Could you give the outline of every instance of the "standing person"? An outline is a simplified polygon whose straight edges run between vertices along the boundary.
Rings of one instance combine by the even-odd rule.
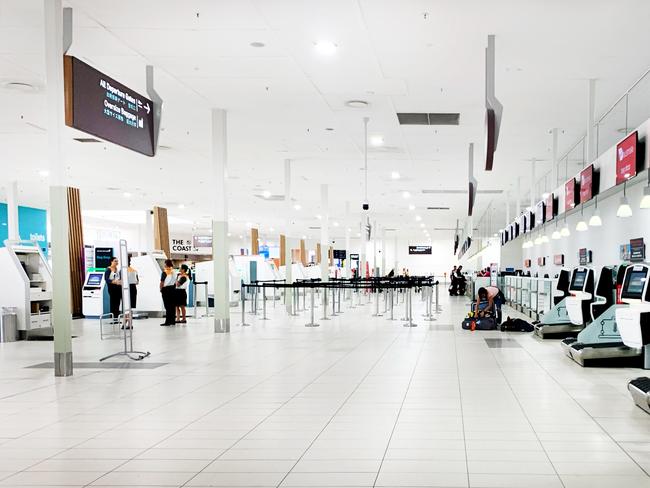
[[[131,257],[129,257],[128,266],[127,273],[128,271],[128,279],[130,291],[130,299],[131,309],[134,310],[137,304],[137,285],[139,285],[139,276],[137,270],[131,266]]]
[[[160,286],[165,312],[165,322],[159,325],[166,326],[175,325],[176,291],[176,274],[173,268],[173,262],[168,258],[165,262],[165,266],[161,275]]]
[[[457,295],[457,281],[456,270],[457,268],[455,264],[450,274],[450,286],[449,291],[450,295],[454,296]]]
[[[180,268],[180,272],[176,280],[176,323],[186,324],[187,289],[189,288],[190,280],[189,267],[184,263]]]
[[[476,305],[476,310],[479,316],[484,315],[485,312],[481,312],[479,303],[487,301],[487,306],[484,310],[491,311],[493,306],[494,306],[496,322],[500,325],[501,319],[501,307],[505,302],[505,297],[498,287],[492,286],[480,287],[477,292]]]
[[[115,257],[111,257],[110,266],[105,270],[104,277],[107,287],[109,296],[110,312],[112,314],[114,323],[116,322],[120,314],[121,310],[122,288],[121,287],[122,283],[120,277],[120,273],[118,269],[118,259]]]

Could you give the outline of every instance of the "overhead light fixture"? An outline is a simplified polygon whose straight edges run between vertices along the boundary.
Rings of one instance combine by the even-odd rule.
[[[628,218],[632,216],[632,210],[626,195],[626,183],[624,183],[623,197],[621,197],[620,204],[617,210],[617,217],[622,218]]]
[[[350,100],[346,102],[345,101],[345,105],[350,108],[359,109],[367,108],[370,104],[366,101],[362,100]]]
[[[45,178],[49,176],[49,171],[47,170],[40,170],[38,173],[40,177]]]
[[[409,193],[411,192],[405,191],[402,192],[402,196],[405,200],[406,199],[410,198],[411,194]]]
[[[132,194],[128,192],[124,192],[123,195],[124,198],[128,198],[127,199],[132,197]]]
[[[562,237],[560,232],[557,228],[557,220],[555,224],[555,229],[551,236],[551,239],[555,240],[559,240]]]
[[[251,42],[250,45],[251,47],[260,48],[265,47],[265,43],[258,41],[253,41],[255,42]]]
[[[271,192],[267,190],[265,190],[262,192],[262,196],[266,199],[267,199],[271,197]]]
[[[589,220],[588,225],[594,227],[598,227],[602,226],[602,220],[599,214],[597,197],[596,195],[595,205],[595,209],[593,214]]]
[[[176,207],[179,209],[185,209],[185,205],[181,203],[182,204],[180,204]]]
[[[334,221],[333,224],[334,227],[338,227],[339,225],[340,224],[336,221]]]
[[[308,236],[304,235],[302,237],[303,241],[305,239],[307,239],[307,237]]]
[[[294,204],[293,208],[297,211],[301,210],[301,205],[299,204]]]
[[[560,234],[563,237],[567,237],[571,235],[568,225],[565,223],[564,227],[561,229]]]
[[[239,239],[242,239],[242,241],[244,237],[245,236],[241,235],[240,234]]]
[[[272,226],[270,229],[269,227],[269,232],[274,232],[275,230]]]
[[[416,205],[410,204],[408,207],[409,210],[411,211],[415,210],[416,207],[414,206]]]
[[[549,242],[549,239],[547,235],[545,233],[543,236],[542,234],[541,241],[544,245],[545,244]]]
[[[400,179],[400,173],[397,171],[392,171],[391,174],[391,179],[396,180]]]
[[[347,230],[349,232],[351,232],[352,229],[348,227]]]
[[[383,145],[384,141],[383,137],[378,135],[375,135],[370,137],[370,144],[373,146],[379,146]]]
[[[421,216],[417,215],[415,216],[415,220],[419,222],[420,221],[422,220]]]
[[[361,233],[357,233],[357,237],[360,237],[361,235]]]
[[[246,227],[251,228],[252,228],[252,224],[253,225],[251,222],[247,222],[246,225]]]
[[[583,232],[588,230],[588,226],[585,220],[584,219],[584,204],[582,204],[581,207],[581,212],[580,219],[577,224],[576,227],[576,231]]]
[[[231,233],[227,233],[227,237],[231,237],[233,235]]]
[[[542,241],[541,236],[537,236],[534,241],[534,244],[537,245],[541,245],[542,243]]]
[[[319,214],[318,213],[315,217],[319,220],[323,219],[321,218],[323,217]]]
[[[640,203],[640,208],[643,209],[650,209],[650,170],[648,170],[648,186],[645,187],[644,190],[642,199]]]
[[[542,198],[545,199],[549,197],[550,195],[550,193],[546,192],[545,191],[542,195]]]
[[[420,227],[423,228],[425,227],[425,224],[424,223],[420,223]]]
[[[334,43],[330,41],[322,40],[314,43],[314,47],[317,52],[322,55],[327,56],[331,56],[335,54],[338,46]]]

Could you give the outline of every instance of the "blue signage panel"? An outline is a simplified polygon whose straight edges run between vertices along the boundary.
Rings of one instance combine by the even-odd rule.
[[[34,240],[38,242],[42,252],[47,256],[48,252],[47,219],[47,210],[29,207],[19,206],[18,209],[19,231],[19,236],[21,240]],[[6,203],[0,203],[0,247],[4,247],[4,242],[8,237],[8,211]]]

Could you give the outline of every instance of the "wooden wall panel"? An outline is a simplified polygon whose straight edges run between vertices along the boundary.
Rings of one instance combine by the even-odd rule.
[[[321,244],[319,243],[317,243],[316,248],[316,263],[319,264],[321,263]]]
[[[71,309],[73,317],[78,317],[82,315],[82,289],[85,277],[84,245],[81,213],[80,196],[78,188],[67,187],[69,238],[70,281],[71,285]]]
[[[307,258],[305,244],[305,240],[301,238],[300,243],[300,260],[303,265],[307,265]]]
[[[154,248],[157,250],[162,250],[169,259],[171,256],[170,249],[168,219],[166,208],[156,206],[153,208],[154,230]]]
[[[251,228],[251,254],[254,255],[258,255],[259,253],[259,232],[257,228]]]
[[[329,266],[333,266],[333,247],[331,246],[330,245],[328,253],[329,261]]]
[[[286,241],[286,236],[281,234],[280,237],[280,246],[279,244],[280,250],[280,266],[284,266],[286,263],[285,255]]]

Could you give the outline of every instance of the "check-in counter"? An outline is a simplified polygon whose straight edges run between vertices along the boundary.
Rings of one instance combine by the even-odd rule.
[[[555,280],[547,278],[537,278],[513,276],[506,276],[503,280],[503,289],[507,304],[513,308],[535,319],[539,319],[543,314],[552,308],[552,292]]]

